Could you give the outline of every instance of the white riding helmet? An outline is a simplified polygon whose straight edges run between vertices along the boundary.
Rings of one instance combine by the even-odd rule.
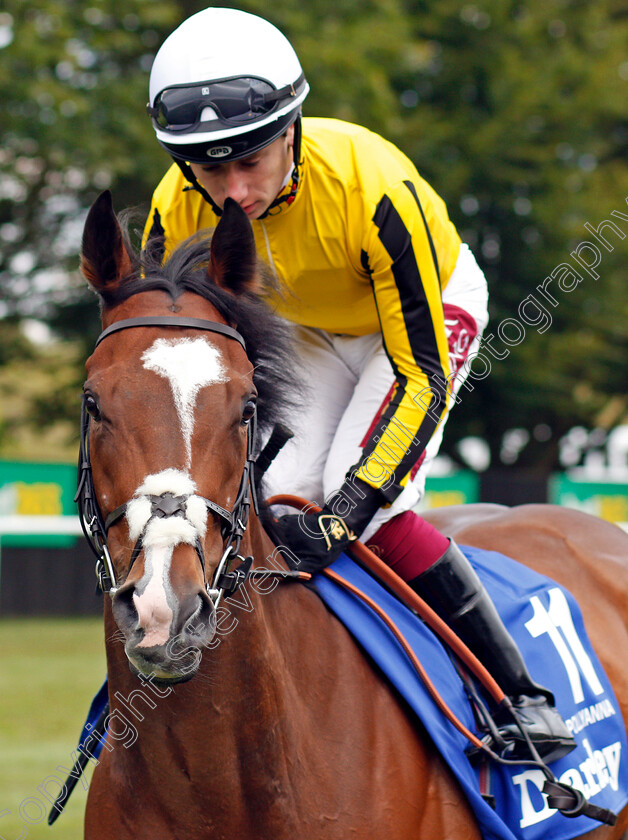
[[[290,43],[276,27],[260,17],[234,9],[212,7],[192,15],[167,38],[156,55],[150,75],[150,99],[147,110],[152,119],[158,141],[177,162],[204,163],[211,161],[232,161],[252,154],[273,142],[299,117],[302,103],[309,91],[300,63]]]

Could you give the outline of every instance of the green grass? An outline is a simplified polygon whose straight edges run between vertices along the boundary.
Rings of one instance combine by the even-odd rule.
[[[12,840],[20,837],[34,840],[81,840],[86,793],[81,783],[77,785],[66,808],[52,828],[47,825],[49,803],[38,788],[48,777],[60,775],[55,769],[60,765],[70,768],[74,749],[92,698],[101,684],[106,672],[102,620],[98,618],[39,619],[6,619],[0,619],[0,836]],[[20,807],[30,820],[26,822],[20,814]],[[51,784],[49,790],[53,795],[57,789]]]

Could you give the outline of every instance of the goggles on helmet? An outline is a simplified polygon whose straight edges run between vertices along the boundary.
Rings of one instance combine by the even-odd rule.
[[[202,123],[220,122],[230,126],[240,126],[257,121],[273,113],[281,101],[296,97],[306,78],[302,74],[295,82],[277,90],[269,81],[255,77],[237,77],[183,85],[176,85],[164,89],[157,95],[153,106],[147,104],[147,111],[156,126],[168,132],[189,132],[194,130]],[[211,116],[207,119],[202,113],[209,108]]]

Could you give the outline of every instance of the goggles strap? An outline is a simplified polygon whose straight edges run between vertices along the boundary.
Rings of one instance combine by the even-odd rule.
[[[297,88],[305,82],[305,77],[302,72],[298,79],[294,82],[287,85],[280,89],[264,95],[264,101],[268,103],[282,99],[288,96],[294,97],[297,96]]]

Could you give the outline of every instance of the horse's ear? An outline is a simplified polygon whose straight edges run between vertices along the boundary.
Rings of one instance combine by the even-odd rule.
[[[211,240],[210,262],[208,270],[210,279],[217,285],[228,290],[237,295],[247,292],[255,293],[260,292],[255,243],[252,227],[246,214],[236,201],[227,197],[222,215]]]
[[[90,209],[85,224],[82,241],[81,260],[81,270],[89,284],[98,292],[114,289],[133,272],[133,261],[127,249],[119,222],[114,212],[111,192],[107,190],[100,194]]]

